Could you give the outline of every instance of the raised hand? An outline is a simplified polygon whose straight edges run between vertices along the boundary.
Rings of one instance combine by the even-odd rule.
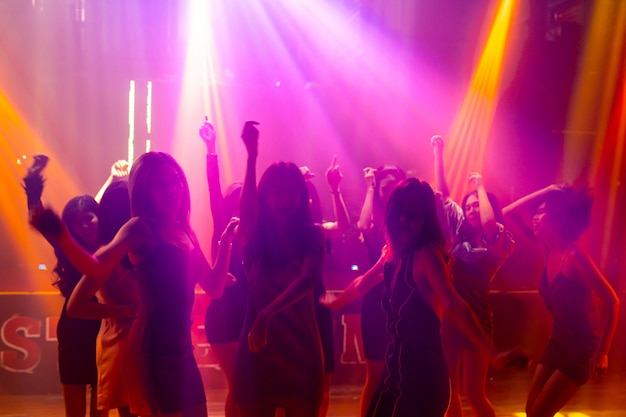
[[[111,167],[111,177],[114,179],[122,179],[128,176],[129,174],[129,165],[128,161],[124,160],[117,160]]]
[[[311,179],[315,177],[315,175],[310,169],[308,166],[300,166],[299,169],[303,176],[305,180],[306,181]]]
[[[368,188],[374,188],[376,184],[375,177],[377,171],[375,168],[371,167],[367,167],[363,169],[364,178]]]
[[[246,121],[244,125],[241,137],[244,142],[249,156],[257,157],[258,153],[258,147],[259,131],[256,126],[260,124],[255,121]]]
[[[477,172],[472,172],[469,174],[468,181],[469,183],[474,185],[475,189],[483,185],[483,178],[481,174]]]
[[[337,155],[333,155],[330,165],[326,172],[326,179],[329,186],[332,192],[338,192],[340,182],[342,181],[343,175],[337,162]]]
[[[32,165],[28,168],[28,175],[40,175],[43,170],[47,165],[49,158],[47,155],[41,154],[34,154],[33,157],[33,161]]]
[[[438,154],[442,153],[444,145],[443,137],[439,135],[435,135],[431,137],[430,142],[432,149],[433,147],[433,153]]]
[[[208,121],[208,117],[205,115],[204,123],[200,126],[199,131],[199,135],[205,143],[207,147],[207,153],[215,153],[215,143],[216,135],[215,130],[212,124]]]

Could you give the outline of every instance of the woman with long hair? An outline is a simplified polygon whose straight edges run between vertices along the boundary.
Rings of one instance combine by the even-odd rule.
[[[190,205],[190,192],[184,172],[172,156],[161,152],[150,152],[140,156],[133,164],[129,179],[129,188],[132,218],[122,226],[111,242],[103,247],[93,256],[81,248],[69,235],[65,226],[50,209],[39,210],[31,215],[31,223],[43,234],[53,238],[87,279],[81,282],[84,293],[95,293],[108,278],[124,257],[128,256],[135,272],[140,294],[138,312],[136,306],[120,306],[119,316],[136,316],[129,333],[128,372],[130,391],[130,411],[141,416],[156,415],[205,417],[207,413],[205,392],[191,342],[191,310],[194,298],[194,289],[197,283],[212,297],[220,297],[226,280],[230,251],[236,220],[230,222],[222,238],[214,269],[209,265],[201,250],[195,234],[189,223]]]
[[[276,162],[266,169],[257,187],[255,175],[259,133],[255,122],[245,122],[242,137],[248,154],[241,200],[241,221],[238,234],[243,252],[248,288],[247,315],[238,348],[235,370],[234,393],[242,417],[273,417],[277,409],[282,408],[286,417],[317,417],[322,400],[324,366],[321,342],[315,315],[314,288],[322,278],[322,267],[324,252],[324,236],[320,226],[314,225],[311,215],[308,192],[303,175],[295,164],[288,162]]]

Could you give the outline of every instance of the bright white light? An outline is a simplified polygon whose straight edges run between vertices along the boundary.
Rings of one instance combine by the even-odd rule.
[[[147,132],[149,136],[151,133],[152,116],[151,112],[152,108],[152,82],[148,80],[147,87],[147,99],[146,118],[146,122]]]
[[[47,269],[47,265],[45,264],[39,264],[38,266],[38,270],[42,271],[46,271]]]
[[[355,265],[351,265],[351,270],[354,271],[358,271],[359,269],[358,265],[354,264]]]
[[[148,139],[146,141],[146,149],[145,151],[146,153],[151,151],[151,141],[152,140]]]
[[[280,87],[281,86],[281,82],[280,81],[276,81],[275,85],[276,87]]]
[[[129,126],[128,147],[128,155],[127,159],[130,165],[134,160],[134,145],[135,123],[135,81],[131,79],[130,83],[129,94],[129,99],[128,122]]]

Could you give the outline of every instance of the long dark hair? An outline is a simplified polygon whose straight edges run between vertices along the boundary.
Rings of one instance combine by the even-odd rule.
[[[120,229],[131,217],[130,208],[130,199],[127,181],[116,181],[109,186],[105,191],[100,202],[99,231],[101,240],[103,244],[109,243]]]
[[[269,194],[273,187],[282,182],[287,182],[293,185],[293,190],[300,198],[300,205],[296,207],[294,215],[289,218],[289,228],[294,238],[293,242],[302,255],[311,239],[313,222],[309,202],[309,192],[303,176],[298,167],[290,162],[280,161],[272,164],[266,170],[259,181],[257,194],[258,202],[258,213],[257,222],[252,241],[252,247],[261,262],[273,263],[281,260],[280,255],[276,251],[275,241],[276,237],[274,221],[268,204]]]
[[[577,241],[585,230],[589,227],[591,223],[593,200],[591,189],[587,188],[576,188],[569,186],[565,186],[561,189],[552,191],[547,194],[545,198],[545,203],[546,211],[553,214],[561,223],[559,231],[559,235],[564,239],[570,241]]]
[[[131,212],[132,216],[149,216],[154,213],[149,196],[151,179],[157,172],[167,166],[172,166],[177,173],[183,185],[183,196],[181,206],[177,214],[177,218],[181,225],[188,231],[190,230],[190,193],[189,186],[184,171],[172,156],[163,152],[149,152],[143,154],[134,161],[129,177],[129,189],[131,205]]]
[[[54,251],[57,259],[57,263],[53,271],[56,279],[52,284],[58,288],[64,297],[69,297],[82,275],[71,263],[65,254],[59,247],[55,247]],[[82,195],[72,198],[65,206],[61,215],[63,222],[67,225],[71,225],[74,221],[77,215],[83,212],[90,212],[99,217],[99,206],[93,197],[86,195]],[[75,234],[72,227],[68,227],[69,234],[84,248],[90,250],[95,249],[88,246],[88,242],[83,241],[79,236]]]
[[[475,234],[473,229],[465,217],[465,209],[468,199],[472,196],[478,196],[477,191],[472,191],[464,196],[461,207],[464,215],[458,234],[454,238],[455,244],[461,242],[469,242],[474,238]],[[501,207],[497,198],[493,193],[487,191],[487,197],[494,213],[495,222],[503,224],[504,222],[504,218]]]
[[[115,236],[121,227],[131,218],[130,207],[130,199],[127,181],[117,181],[108,186],[101,199],[100,204],[99,230],[100,238],[103,244],[109,243]],[[127,254],[121,262],[127,268],[131,268],[131,263]]]
[[[390,196],[385,213],[385,229],[387,237],[387,241],[391,250],[392,257],[394,258],[400,255],[404,252],[413,251],[427,244],[434,244],[443,249],[445,245],[445,239],[438,219],[434,193],[432,189],[428,183],[414,178],[407,178],[396,185]],[[422,216],[422,228],[407,248],[399,248],[397,242],[397,236],[402,227],[400,219],[404,214],[403,209],[406,205],[407,200],[412,207],[419,208],[420,215]]]

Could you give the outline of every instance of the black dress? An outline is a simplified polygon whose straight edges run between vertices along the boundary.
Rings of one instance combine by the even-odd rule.
[[[392,264],[385,264],[385,291],[383,299],[383,306],[388,315],[387,328],[391,338],[385,358],[385,371],[369,406],[367,417],[441,417],[445,414],[449,400],[449,381],[440,338],[440,323],[437,315],[423,298],[412,277],[412,268],[414,256],[410,254],[402,258],[394,288],[389,288],[394,273]]]
[[[596,333],[597,325],[592,300],[592,289],[560,273],[549,283],[545,269],[539,283],[539,291],[552,315],[553,319],[552,335],[540,361],[543,365],[559,370],[577,385],[581,387],[589,378],[589,363],[598,346],[599,338]]]
[[[140,294],[140,311],[130,330],[127,368],[130,391],[131,412],[141,415],[174,413],[207,404],[202,379],[193,352],[191,337],[191,312],[194,299],[195,280],[191,277],[193,270],[192,265],[195,257],[200,257],[199,248],[188,252],[171,243],[159,241],[150,254],[134,267]]]

